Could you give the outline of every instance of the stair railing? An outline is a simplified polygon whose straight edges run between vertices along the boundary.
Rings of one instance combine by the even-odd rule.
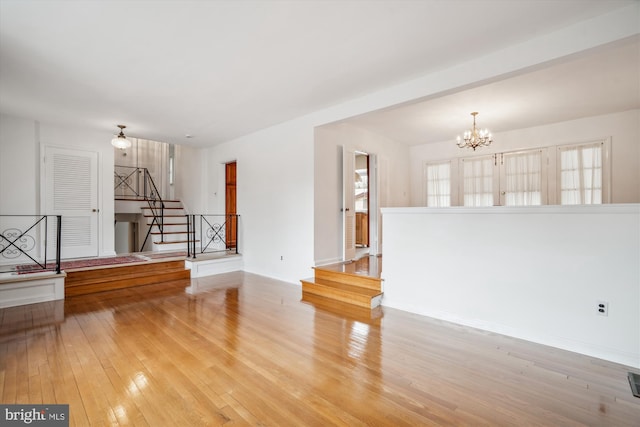
[[[190,214],[185,217],[187,217],[187,257],[196,258],[197,254],[228,252],[239,254],[238,241],[238,231],[240,214]]]
[[[114,170],[114,174],[115,186],[114,191],[116,197],[127,198],[134,200],[146,200],[153,217],[153,218],[139,252],[143,251],[155,224],[160,232],[160,242],[164,242],[164,213],[165,205],[155,184],[147,168],[115,165]]]
[[[0,272],[10,272],[21,271],[25,272],[44,271],[54,271],[59,275],[61,271],[61,228],[62,216],[58,215],[0,215]],[[48,262],[51,255],[54,262]],[[54,253],[49,250],[50,245]],[[56,242],[51,241],[54,237]],[[51,232],[56,233],[51,236]]]

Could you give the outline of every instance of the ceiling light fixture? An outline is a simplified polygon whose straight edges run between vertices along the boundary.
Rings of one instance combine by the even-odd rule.
[[[459,148],[471,148],[475,151],[477,147],[488,146],[492,143],[492,136],[488,129],[476,129],[476,115],[478,115],[478,112],[472,112],[471,114],[473,117],[473,126],[471,130],[465,132],[463,137],[464,141],[461,140],[460,136],[457,137],[457,144]]]
[[[130,147],[131,147],[132,143],[131,141],[127,139],[123,132],[123,129],[127,127],[124,125],[117,125],[120,129],[120,133],[111,140],[111,144],[115,147],[122,150],[126,149]]]

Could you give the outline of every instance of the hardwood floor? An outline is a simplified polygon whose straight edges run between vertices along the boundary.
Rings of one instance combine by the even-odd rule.
[[[70,403],[70,425],[198,426],[202,425],[347,426],[370,425],[386,426],[421,425],[640,426],[640,399],[632,396],[626,376],[628,367],[548,347],[451,324],[383,307],[382,316],[343,316],[333,309],[300,301],[301,287],[250,274],[238,272],[197,279],[177,281],[68,298],[64,303],[45,303],[0,310],[0,399],[2,403]],[[191,283],[194,294],[184,292]]]

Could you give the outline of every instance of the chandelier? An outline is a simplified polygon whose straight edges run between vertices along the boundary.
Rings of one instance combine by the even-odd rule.
[[[478,112],[472,112],[471,114],[473,117],[473,125],[472,129],[465,132],[463,136],[463,140],[462,141],[459,135],[457,138],[457,144],[459,148],[471,148],[475,151],[477,147],[488,146],[492,143],[492,136],[488,129],[476,129],[476,115],[478,115]]]
[[[124,125],[117,125],[120,129],[120,133],[111,140],[111,144],[115,147],[122,150],[129,148],[132,144],[130,140],[127,139],[123,132],[123,129],[127,127]]]

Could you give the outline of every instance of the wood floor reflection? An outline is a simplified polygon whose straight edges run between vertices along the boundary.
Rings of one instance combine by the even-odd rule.
[[[406,426],[427,425],[596,425],[637,426],[640,421],[640,399],[632,397],[626,375],[629,368],[593,358],[467,328],[383,307],[379,316],[343,315],[327,306],[301,300],[301,287],[246,273],[231,273],[213,277],[173,282],[71,298],[62,303],[45,303],[0,310],[0,402],[5,403],[69,403],[72,425],[198,426],[202,425],[347,426],[370,425]]]

